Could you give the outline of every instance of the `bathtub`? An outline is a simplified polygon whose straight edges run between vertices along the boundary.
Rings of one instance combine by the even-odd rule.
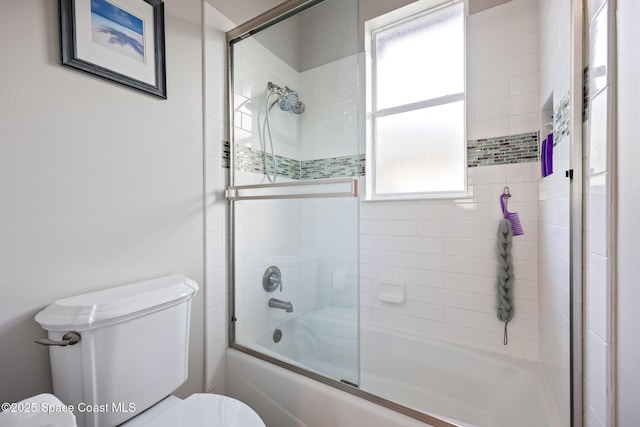
[[[227,394],[244,401],[257,411],[269,427],[332,426],[366,425],[371,427],[455,426],[474,427],[562,427],[546,390],[538,364],[443,342],[414,337],[364,326],[360,328],[360,373],[357,364],[357,331],[343,323],[343,313],[334,309],[325,309],[307,313],[278,325],[283,337],[277,344],[273,339],[273,331],[267,331],[257,339],[253,349],[298,368],[304,368],[313,372],[324,372],[337,381],[344,379],[359,386],[354,394],[345,392],[350,386],[333,387],[233,349],[227,349]]]

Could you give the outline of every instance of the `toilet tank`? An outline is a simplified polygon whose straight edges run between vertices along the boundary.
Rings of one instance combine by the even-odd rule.
[[[49,340],[60,340],[67,331],[80,333],[81,340],[75,345],[49,347],[54,393],[60,400],[73,407],[79,427],[113,427],[137,415],[172,393],[187,380],[188,372],[189,323],[191,300],[198,290],[196,282],[182,275],[173,275],[57,300],[36,315],[35,319],[48,333]]]

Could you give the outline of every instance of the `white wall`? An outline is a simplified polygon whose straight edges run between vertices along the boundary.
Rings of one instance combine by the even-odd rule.
[[[57,2],[32,0],[3,2],[0,17],[0,121],[0,228],[0,343],[0,401],[14,401],[52,389],[47,350],[32,341],[45,336],[32,317],[54,299],[172,273],[183,273],[203,285],[203,265],[201,15],[201,1],[165,1],[168,100],[163,100],[60,66]],[[189,381],[180,394],[202,390],[203,343],[202,292],[193,303]]]
[[[638,214],[638,198],[640,183],[640,171],[638,167],[640,156],[640,124],[637,119],[640,95],[640,87],[637,77],[637,71],[640,67],[640,57],[638,53],[638,40],[640,40],[640,4],[633,0],[618,0],[617,21],[618,48],[617,53],[617,86],[622,89],[617,92],[618,99],[617,108],[618,143],[617,158],[618,207],[617,260],[617,311],[614,318],[617,324],[617,402],[615,407],[618,427],[628,427],[636,425],[640,419],[640,341],[637,334],[640,329],[640,314],[636,303],[640,300],[640,289],[638,282],[640,271],[637,255],[640,251],[639,242],[640,218]]]
[[[258,33],[253,37],[269,50],[287,63],[300,73],[357,53],[358,39],[357,28],[352,24],[358,20],[358,0],[326,0],[310,9],[294,16],[271,27],[266,31]]]

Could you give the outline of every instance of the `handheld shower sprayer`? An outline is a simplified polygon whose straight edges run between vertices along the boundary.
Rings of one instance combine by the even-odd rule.
[[[262,125],[261,142],[263,149],[263,159],[265,174],[267,178],[270,182],[275,182],[278,174],[278,162],[273,145],[273,139],[271,133],[271,128],[269,115],[272,108],[277,104],[282,111],[290,111],[296,114],[302,114],[305,110],[305,104],[300,100],[297,92],[287,87],[281,87],[271,82],[267,82],[267,93],[265,105],[265,117]],[[271,161],[268,160],[267,151],[267,140],[270,146],[271,156]],[[275,101],[271,102],[270,101],[275,95]],[[271,172],[269,170],[271,165]]]

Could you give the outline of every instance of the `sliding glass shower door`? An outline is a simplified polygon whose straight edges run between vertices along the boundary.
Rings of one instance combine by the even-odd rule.
[[[259,30],[229,35],[231,74],[230,104],[233,120],[230,153],[230,185],[226,195],[230,205],[230,272],[232,283],[232,346],[273,361],[354,386],[359,385],[359,360],[358,181],[364,170],[364,159],[358,147],[358,107],[357,1],[327,0],[300,2],[303,10],[279,23],[265,25]],[[326,34],[325,16],[338,16],[331,23],[339,35],[333,38]]]
[[[283,187],[273,184],[241,191],[251,194],[234,200],[234,221],[235,343],[277,359],[339,381],[358,385],[358,254],[357,197],[352,197],[349,179],[330,184],[303,183],[299,186]],[[260,194],[259,199],[252,198],[258,192],[271,194]],[[343,187],[335,192],[331,187]]]

